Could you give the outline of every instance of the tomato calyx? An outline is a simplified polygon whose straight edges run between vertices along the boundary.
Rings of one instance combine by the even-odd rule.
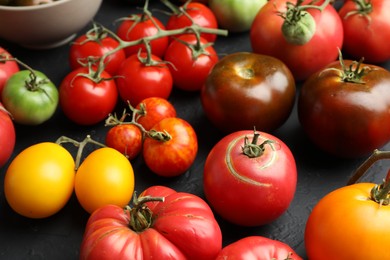
[[[356,10],[351,11],[347,13],[346,14],[343,18],[343,19],[347,19],[349,17],[354,15],[358,15],[362,16],[367,19],[367,20],[370,25],[371,19],[371,18],[369,14],[373,11],[372,6],[371,0],[353,0],[357,7]]]
[[[242,150],[243,154],[244,154],[250,158],[254,158],[259,157],[264,154],[265,149],[265,145],[270,145],[272,149],[274,149],[272,145],[269,144],[276,143],[272,140],[266,140],[262,143],[261,144],[257,144],[258,139],[260,135],[261,134],[255,131],[252,141],[250,142],[248,137],[246,136],[245,135],[244,142],[244,146],[242,146]]]
[[[287,2],[287,10],[284,12],[278,12],[278,15],[284,19],[282,26],[282,32],[284,37],[286,41],[292,44],[299,45],[303,45],[310,41],[315,33],[316,29],[316,23],[312,15],[305,10],[312,8],[313,9],[317,9],[321,11],[330,3],[330,0],[326,0],[319,6],[310,4],[308,5],[302,5],[304,0],[298,0],[295,6],[292,2]]]
[[[128,211],[130,214],[129,228],[136,232],[141,232],[149,228],[153,225],[153,212],[149,209],[145,203],[150,202],[164,202],[165,198],[164,197],[160,197],[144,196],[140,198],[134,194],[133,201],[133,207],[127,206],[124,211]]]

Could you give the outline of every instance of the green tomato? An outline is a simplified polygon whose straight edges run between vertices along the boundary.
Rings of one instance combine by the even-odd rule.
[[[226,29],[231,32],[244,32],[249,30],[255,17],[260,9],[267,3],[267,0],[209,0],[209,6],[212,11],[216,17],[219,27]]]
[[[50,119],[58,107],[59,99],[59,94],[55,85],[50,81],[46,75],[38,71],[22,70],[13,74],[7,81],[2,92],[2,98],[4,107],[10,112],[15,122],[27,125],[38,125]]]

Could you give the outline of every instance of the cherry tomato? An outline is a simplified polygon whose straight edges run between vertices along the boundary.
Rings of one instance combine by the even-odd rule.
[[[150,64],[145,61],[139,59],[146,59],[146,53],[141,53],[139,57],[138,54],[131,55],[123,62],[120,67],[117,74],[116,82],[121,99],[126,102],[130,102],[131,106],[136,106],[144,99],[150,97],[155,97],[168,98],[171,93],[173,85],[173,79],[170,70],[166,64],[164,64],[160,58],[154,55],[150,56],[154,63],[155,64]]]
[[[386,248],[390,242],[390,238],[388,235],[390,231],[390,206],[373,200],[371,191],[375,187],[375,183],[358,183],[336,189],[325,196],[316,204],[310,214],[306,224],[304,240],[308,258],[320,260],[331,259],[337,260],[352,259],[356,260],[379,259],[390,259],[390,251]],[[384,194],[388,197],[388,192]]]
[[[1,101],[1,94],[4,87],[6,81],[15,73],[19,71],[19,68],[17,62],[12,60],[8,61],[1,61],[3,59],[11,59],[13,58],[11,54],[4,49],[5,48],[0,47],[0,99]]]
[[[189,123],[183,119],[175,117],[163,119],[153,126],[151,130],[153,134],[161,133],[153,137],[147,136],[144,141],[143,152],[143,157],[146,164],[150,170],[158,175],[166,177],[171,177],[180,175],[186,172],[192,165],[197,155],[198,147],[197,137],[195,131]]]
[[[16,138],[16,135],[14,125],[10,116],[1,103],[0,104],[0,148],[1,146],[0,153],[0,168],[4,166],[4,164],[8,161],[12,154],[14,150]]]
[[[171,42],[166,51],[164,58],[170,64],[169,68],[172,74],[174,86],[180,89],[188,91],[197,91],[201,89],[204,84],[209,73],[213,66],[217,63],[219,59],[214,47],[210,46],[206,46],[207,41],[201,37],[199,43],[195,35],[188,34],[181,36],[177,39]]]
[[[222,247],[222,236],[220,228],[210,208],[204,200],[197,196],[183,192],[177,192],[167,187],[161,186],[151,186],[141,193],[133,207],[124,209],[113,205],[104,206],[96,210],[90,217],[86,225],[80,252],[80,259],[99,259],[103,260],[114,259],[164,259],[187,260],[213,260]],[[165,201],[155,201],[147,202],[152,198],[163,198]]]
[[[226,133],[242,130],[253,129],[253,127],[261,131],[271,131],[281,126],[288,118],[292,110],[295,100],[295,81],[290,71],[284,63],[273,57],[251,53],[239,52],[224,56],[213,68],[208,76],[204,86],[201,91],[201,99],[204,112],[210,121],[220,130]]]
[[[71,154],[63,147],[55,143],[47,142],[43,142],[31,146],[25,149],[14,158],[7,169],[4,181],[4,191],[6,199],[13,210],[23,216],[31,218],[45,218],[53,215],[62,209],[68,201],[73,192],[75,173],[75,163]]]
[[[143,100],[136,106],[136,108],[138,115],[136,118],[137,123],[141,124],[145,130],[149,131],[152,127],[160,121],[165,118],[172,117],[176,117],[177,115],[176,109],[174,107],[169,101],[163,98],[155,97],[151,97]]]
[[[330,64],[318,72],[313,74],[302,86],[298,100],[298,118],[309,138],[316,146],[330,154],[341,157],[362,157],[372,152],[375,148],[379,148],[386,144],[390,139],[390,93],[388,89],[390,82],[390,72],[380,67],[368,64],[362,64],[349,60],[344,60],[343,65],[338,61]]]
[[[344,38],[343,51],[348,54],[357,59],[364,57],[366,63],[376,63],[383,62],[390,59],[390,45],[388,44],[390,41],[390,21],[389,17],[390,13],[390,1],[384,0],[359,0],[355,1],[346,1],[339,10],[339,14],[342,19],[344,31]]]
[[[110,128],[105,137],[105,142],[107,146],[115,149],[126,156],[130,161],[136,157],[140,154],[142,148],[143,138],[143,134],[140,128],[133,124],[120,124]]]
[[[91,125],[100,122],[106,118],[115,108],[118,96],[117,87],[114,80],[108,73],[104,71],[98,76],[87,67],[82,67],[74,70],[67,74],[59,86],[60,104],[62,110],[69,119],[74,122],[81,125]]]
[[[321,11],[316,8],[308,8],[294,17],[299,17],[298,21],[290,23],[286,21],[285,25],[293,24],[297,24],[305,30],[294,30],[294,28],[287,28],[286,31],[301,32],[305,32],[298,37],[292,36],[285,37],[282,31],[282,27],[285,20],[280,14],[286,11],[287,7],[297,3],[297,0],[271,0],[260,9],[253,22],[250,31],[250,39],[252,48],[255,53],[269,55],[277,58],[283,61],[289,68],[297,81],[304,80],[312,74],[336,59],[338,55],[338,49],[341,49],[343,42],[343,31],[342,22],[340,17],[335,9],[331,4],[327,4],[325,8]],[[325,1],[317,1],[305,0],[298,8],[307,5],[313,1],[312,5],[319,6]],[[308,42],[301,43],[291,42],[297,38]],[[309,31],[315,34],[308,34]],[[308,23],[312,26],[309,28]],[[307,23],[306,19],[310,20]],[[311,16],[313,20],[309,19]]]
[[[117,34],[122,40],[127,41],[141,41],[143,38],[155,35],[161,29],[166,29],[163,23],[157,18],[153,16],[149,18],[148,16],[143,14],[129,16],[123,20],[117,29]],[[169,40],[167,36],[163,36],[153,40],[150,42],[151,52],[155,55],[162,58],[168,45]],[[146,51],[145,45],[142,43],[127,47],[124,49],[127,56],[138,53],[141,48],[142,51]]]
[[[81,205],[87,212],[91,213],[98,208],[108,204],[116,205],[123,208],[130,202],[134,189],[134,174],[132,165],[125,156],[113,148],[106,147],[95,150],[86,157],[77,170],[75,181],[75,192],[78,200]]]
[[[253,259],[270,260],[280,259],[281,260],[302,260],[302,258],[296,254],[292,248],[288,245],[280,241],[271,239],[265,237],[257,236],[250,236],[241,239],[226,246],[221,250],[216,259],[217,260],[226,260],[230,259],[241,260]]]
[[[171,30],[180,29],[192,25],[193,23],[205,28],[216,29],[218,28],[217,20],[214,14],[208,6],[202,3],[188,2],[183,5],[179,8],[175,9],[173,14],[169,18],[166,24],[166,29]],[[201,33],[200,36],[209,42],[215,42],[217,35],[208,33]],[[173,37],[178,37],[181,35],[176,35]]]
[[[69,51],[69,60],[71,69],[74,70],[88,63],[88,59],[92,58],[96,60],[119,46],[119,42],[115,39],[111,37],[99,27],[96,27],[95,30],[90,31],[80,36],[73,42]],[[115,75],[121,63],[125,60],[126,56],[124,49],[119,49],[108,56],[104,59],[105,69],[110,75]]]
[[[203,185],[206,198],[210,205],[221,217],[234,224],[244,226],[257,226],[270,223],[275,220],[287,210],[295,194],[297,179],[297,169],[293,155],[290,150],[283,141],[267,133],[248,130],[242,130],[230,134],[221,139],[212,149],[207,156],[204,167]]]

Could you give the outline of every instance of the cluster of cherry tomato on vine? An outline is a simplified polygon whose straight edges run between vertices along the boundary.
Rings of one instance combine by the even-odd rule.
[[[211,44],[219,32],[216,18],[207,6],[193,2],[186,3],[186,15],[177,13],[180,9],[164,1],[173,13],[165,26],[145,8],[143,13],[124,18],[114,34],[98,24],[74,41],[69,54],[72,71],[65,77],[56,93],[55,88],[44,75],[28,67],[16,80],[30,82],[29,87],[41,90],[37,94],[46,98],[47,110],[36,118],[26,112],[17,102],[25,92],[13,99],[14,93],[5,84],[15,84],[10,80],[3,84],[2,102],[17,123],[38,124],[50,118],[58,104],[69,119],[80,125],[92,125],[104,121],[113,127],[108,131],[105,142],[110,148],[100,148],[83,161],[74,176],[74,162],[60,146],[50,143],[60,150],[56,155],[68,157],[62,172],[69,177],[64,179],[60,192],[51,209],[45,208],[40,211],[20,202],[29,197],[29,190],[16,188],[21,181],[13,172],[19,172],[17,160],[27,161],[22,155],[32,153],[37,155],[38,147],[25,151],[12,162],[6,178],[6,197],[13,208],[21,214],[33,217],[46,217],[61,209],[74,189],[81,205],[91,214],[82,247],[82,257],[93,257],[103,251],[112,253],[107,229],[119,226],[128,231],[127,236],[153,236],[143,228],[151,226],[159,232],[173,234],[189,225],[209,235],[195,248],[173,235],[167,239],[178,247],[164,245],[164,252],[152,248],[147,254],[162,257],[166,254],[175,255],[177,260],[190,256],[196,259],[211,259],[220,252],[222,235],[208,205],[202,200],[190,194],[176,192],[165,187],[151,187],[134,200],[134,208],[123,211],[133,195],[134,183],[133,171],[129,162],[142,152],[146,164],[153,172],[166,177],[177,176],[188,170],[194,161],[198,147],[196,134],[189,123],[177,117],[173,107],[167,100],[174,86],[185,91],[199,91],[205,114],[216,127],[229,134],[212,149],[206,161],[204,171],[204,187],[206,198],[215,211],[229,221],[239,225],[254,226],[270,223],[286,211],[294,195],[297,175],[294,157],[284,142],[265,132],[236,131],[253,127],[270,132],[281,126],[291,113],[295,99],[295,81],[303,82],[298,99],[298,116],[303,128],[314,143],[330,154],[343,157],[361,157],[390,141],[389,90],[390,72],[379,66],[361,63],[361,56],[367,62],[380,63],[390,59],[388,30],[380,29],[389,6],[385,1],[346,1],[337,12],[328,0],[302,1],[296,6],[285,0],[274,0],[265,4],[256,15],[250,28],[250,39],[253,53],[235,53],[220,59]],[[335,259],[341,255],[336,246],[329,250],[331,236],[320,237],[319,227],[328,215],[317,209],[306,230],[308,255],[317,259]],[[312,17],[307,22],[313,30],[309,34],[293,35],[284,21],[297,17]],[[125,185],[110,184],[103,168],[113,163],[103,158],[115,158],[119,175]],[[262,238],[264,242],[277,247],[283,259],[300,259],[287,245]],[[118,95],[124,103],[130,103],[131,114],[124,113],[119,120],[111,115],[118,101]],[[4,164],[12,153],[14,138],[8,138],[0,158],[0,164]],[[2,57],[8,59],[6,68],[10,75],[18,72],[17,62],[3,50]],[[276,176],[273,180],[258,177],[256,171],[258,164],[247,158],[260,157],[262,164],[260,168],[269,175]],[[102,191],[116,191],[113,198],[107,198],[86,187],[91,180]],[[1,113],[5,127],[8,136],[12,137],[11,121],[6,113]],[[242,191],[242,196],[225,194],[224,201],[220,198],[227,186]],[[203,222],[195,224],[188,218],[188,214],[206,219],[208,226]],[[358,259],[352,249],[343,251],[345,258]],[[242,244],[248,245],[260,237],[243,239]],[[116,216],[102,228],[101,224],[111,214]],[[246,81],[246,89],[237,89],[237,83]],[[358,61],[344,60],[341,51]],[[232,255],[237,248],[233,246],[223,252]],[[266,100],[253,94],[260,92],[270,98]],[[124,236],[127,240],[127,249],[137,248]],[[188,236],[199,242],[199,237],[183,231]],[[177,205],[178,198],[190,200]],[[325,203],[330,206],[336,199],[328,199]],[[96,237],[104,237],[99,244],[95,244]],[[153,223],[149,223],[151,214],[156,216]],[[109,202],[117,206],[101,207]],[[129,225],[140,234],[130,232]],[[249,199],[258,193],[261,198]],[[89,176],[92,171],[102,175]],[[161,216],[172,218],[165,222]],[[202,26],[201,32],[193,25]],[[201,15],[207,19],[196,20]],[[172,214],[166,205],[172,206]],[[257,87],[260,80],[262,91]],[[189,26],[190,30],[179,30]],[[39,205],[39,195],[35,205]]]

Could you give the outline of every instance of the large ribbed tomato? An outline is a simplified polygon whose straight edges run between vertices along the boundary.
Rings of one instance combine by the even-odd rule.
[[[203,260],[215,259],[222,247],[222,236],[220,228],[208,204],[198,196],[182,192],[177,192],[167,187],[161,186],[152,186],[141,193],[132,209],[109,205],[102,207],[94,212],[90,217],[87,223],[81,248],[80,259],[114,259],[118,260],[131,259],[135,260],[148,259],[169,259],[182,260],[186,259]],[[150,202],[150,198],[159,198],[164,200]]]

